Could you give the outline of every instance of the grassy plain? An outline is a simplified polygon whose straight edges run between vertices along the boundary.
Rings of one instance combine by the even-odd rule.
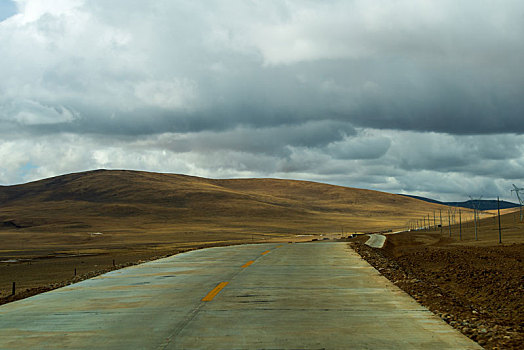
[[[392,230],[404,228],[409,220],[445,207],[402,196],[373,191],[302,181],[267,179],[249,179],[215,180],[188,176],[130,171],[98,171],[71,174],[15,186],[0,186],[0,283],[0,297],[9,295],[14,280],[18,291],[56,285],[72,279],[76,268],[77,275],[90,274],[113,269],[113,259],[116,266],[200,247],[277,240],[283,241],[312,239],[310,235]]]

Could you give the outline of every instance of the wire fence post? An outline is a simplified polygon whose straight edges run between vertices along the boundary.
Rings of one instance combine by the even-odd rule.
[[[475,240],[478,240],[477,227],[477,211],[478,210],[474,209],[474,219],[475,235]]]
[[[449,209],[448,210],[448,223],[449,233],[449,237],[451,237],[451,213]]]
[[[443,225],[442,220],[442,209],[439,209],[440,215],[440,222],[441,234],[443,234],[443,230],[442,223]]]
[[[461,240],[462,228],[461,214],[461,210],[459,207],[459,240]]]

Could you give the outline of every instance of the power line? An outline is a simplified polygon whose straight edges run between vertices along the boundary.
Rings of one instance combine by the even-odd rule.
[[[511,190],[511,192],[515,192],[517,197],[519,201],[520,207],[520,220],[522,223],[523,219],[523,214],[522,207],[524,203],[523,202],[523,198],[522,200],[519,194],[519,191],[524,191],[524,188],[518,188],[514,183],[513,185],[514,189]]]

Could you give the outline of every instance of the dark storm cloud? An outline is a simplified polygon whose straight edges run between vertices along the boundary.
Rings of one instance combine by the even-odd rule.
[[[163,1],[95,0],[17,1],[19,13],[0,23],[0,138],[0,182],[21,182],[20,172],[28,164],[36,164],[22,179],[31,179],[66,172],[99,167],[181,172],[213,177],[274,176],[307,179],[398,192],[455,194],[478,187],[490,192],[504,191],[509,182],[524,178],[524,69],[524,4],[519,1],[482,2],[474,1],[307,1],[272,1],[228,2],[216,0],[183,2]]]
[[[217,2],[184,4],[162,2],[144,7],[129,1],[118,10],[98,2],[64,4],[47,9],[23,2],[31,21],[20,27],[15,20],[3,26],[2,36],[13,49],[4,59],[7,67],[17,62],[26,69],[18,75],[6,73],[10,83],[25,87],[17,94],[7,90],[8,99],[30,99],[47,106],[73,110],[80,116],[65,129],[77,133],[102,133],[145,134],[233,129],[240,125],[268,127],[314,120],[339,120],[359,127],[469,134],[524,132],[524,125],[521,121],[524,110],[524,71],[519,67],[524,59],[523,21],[524,7],[517,2],[506,1],[504,6],[444,2],[440,5],[417,2],[398,1],[378,7],[364,2],[331,2],[309,4],[269,2],[263,4],[247,3],[236,5]],[[19,58],[20,49],[32,52],[31,59]],[[53,132],[52,123],[45,119],[43,131]],[[58,120],[55,131],[64,131],[64,124]],[[244,12],[245,18],[230,17]],[[251,11],[268,16],[256,17]],[[2,90],[14,89],[4,85]]]
[[[246,153],[280,155],[290,154],[288,147],[296,147],[317,148],[325,146],[335,141],[340,140],[349,135],[357,133],[351,125],[326,120],[321,122],[316,121],[297,125],[281,125],[277,127],[261,128],[251,128],[241,127],[231,130],[219,132],[203,132],[191,134],[168,135],[162,138],[162,144],[169,149],[179,152],[187,152],[191,151],[202,152],[214,152],[228,150],[238,150]]]
[[[368,137],[364,136],[364,137],[347,138],[340,142],[334,140],[327,148],[327,152],[334,157],[340,159],[377,159],[383,157],[389,149],[391,144],[391,140],[383,137]]]
[[[384,82],[380,90],[363,94],[350,118],[357,125],[376,128],[443,132],[457,134],[483,134],[507,132],[524,133],[522,118],[524,110],[524,100],[518,97],[524,95],[524,80],[516,70],[516,76],[503,81],[497,81],[482,71],[472,72],[468,75],[461,72],[452,75],[454,68],[449,66],[449,71],[440,74],[436,72],[424,72],[428,76],[424,85],[410,80],[406,70]]]
[[[390,166],[395,166],[406,171],[420,171],[429,169],[443,173],[450,172],[458,172],[470,175],[481,174],[486,175],[490,174],[494,177],[506,178],[509,173],[514,173],[519,170],[522,178],[522,166],[521,161],[524,156],[523,135],[507,134],[471,136],[463,136],[445,135],[434,133],[425,133],[405,132],[393,133],[389,132],[385,137],[391,138],[393,143],[388,152]]]

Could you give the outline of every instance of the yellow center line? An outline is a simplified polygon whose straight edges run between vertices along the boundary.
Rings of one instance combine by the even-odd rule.
[[[202,299],[202,301],[211,301],[229,282],[221,282]]]
[[[240,267],[245,268],[249,266],[255,262],[253,261],[249,261]]]
[[[264,255],[270,252],[270,250],[268,250],[262,253],[260,254],[263,255]]]

